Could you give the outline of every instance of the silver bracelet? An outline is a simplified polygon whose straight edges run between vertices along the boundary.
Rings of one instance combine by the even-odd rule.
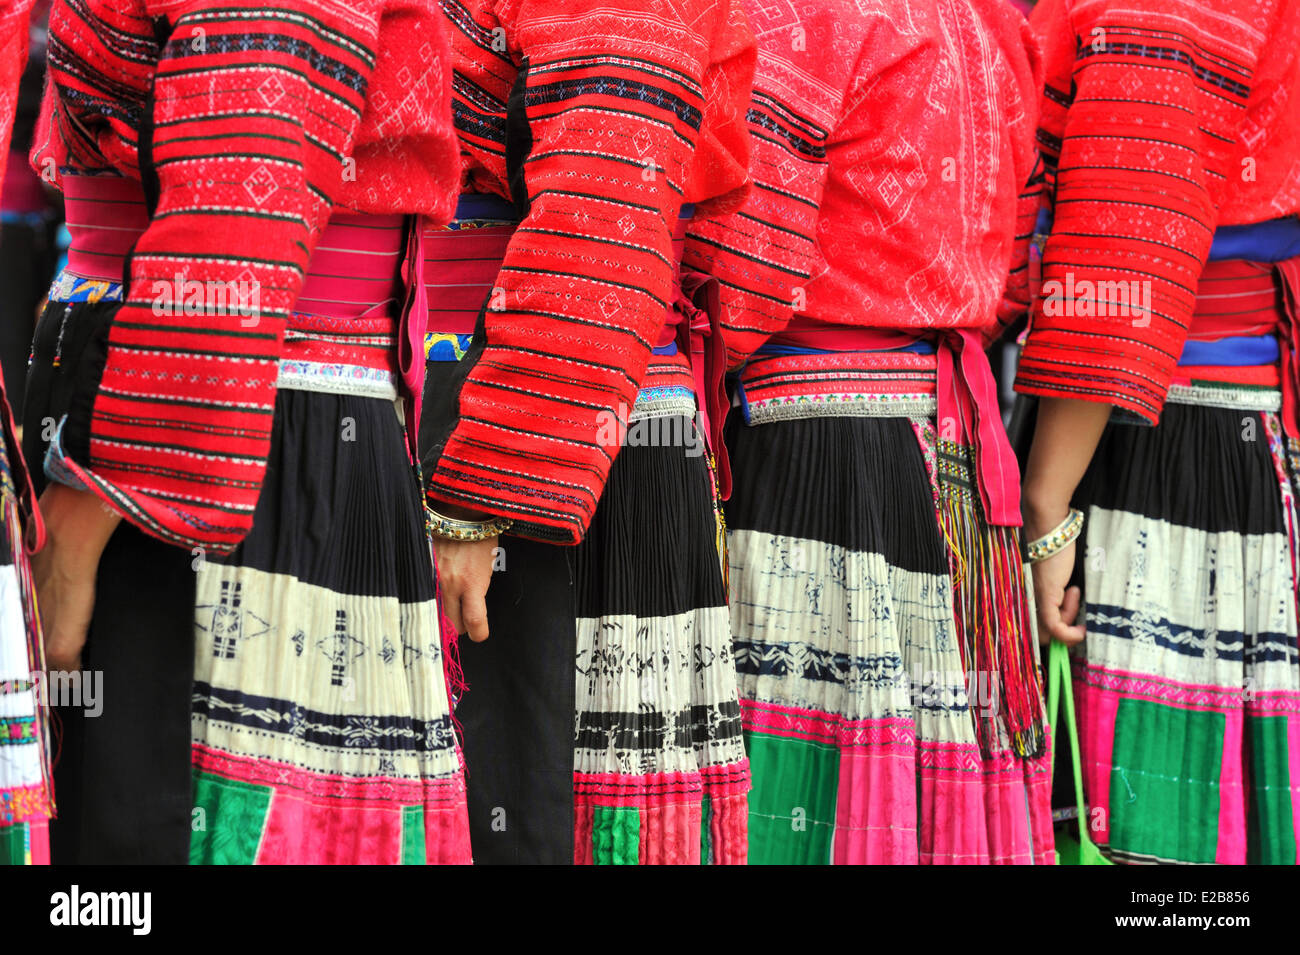
[[[1058,554],[1080,537],[1084,524],[1084,513],[1080,510],[1072,508],[1066,518],[1052,531],[1028,544],[1027,549],[1027,556],[1030,563],[1040,562]]]
[[[484,521],[469,521],[448,517],[435,511],[426,504],[426,508],[429,518],[430,533],[437,538],[459,542],[477,542],[501,535],[512,526],[513,521],[507,518],[494,518]]]

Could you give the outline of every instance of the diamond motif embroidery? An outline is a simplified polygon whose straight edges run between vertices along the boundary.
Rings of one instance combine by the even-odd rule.
[[[287,94],[279,77],[274,75],[267,78],[258,88],[258,92],[265,103],[269,106],[273,106]]]
[[[246,190],[258,205],[262,205],[278,188],[273,175],[265,165],[260,165],[243,183]]]
[[[361,642],[347,632],[347,612],[339,608],[336,612],[335,630],[333,634],[318,641],[316,645],[331,663],[331,686],[345,686],[345,673],[348,663],[364,654],[365,648]]]

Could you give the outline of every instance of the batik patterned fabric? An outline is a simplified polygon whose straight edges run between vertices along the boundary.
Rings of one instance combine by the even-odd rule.
[[[1004,721],[1002,672],[976,669],[964,629],[972,630],[970,593],[981,580],[995,580],[994,594],[1018,614],[1002,648],[1007,666],[1021,649],[1029,611],[1023,586],[997,575],[1020,571],[1015,548],[1001,567],[978,518],[968,449],[937,437],[933,416],[934,358],[915,354],[842,354],[813,357],[824,365],[815,389],[805,376],[802,402],[790,390],[799,377],[786,368],[785,401],[763,405],[762,388],[745,388],[752,420],[734,423],[728,435],[737,484],[727,508],[732,617],[747,750],[755,782],[750,805],[750,862],[792,864],[906,864],[1049,863],[1053,857],[1046,755],[1026,757]],[[755,383],[776,376],[757,362],[751,370]],[[981,617],[980,628],[998,629],[996,622]],[[954,522],[957,508],[976,514]]]
[[[577,644],[574,859],[578,864],[733,864],[745,861],[749,773],[743,742],[723,571],[714,535],[700,533],[714,521],[715,509],[704,442],[694,424],[695,397],[688,388],[674,395],[663,389],[646,394],[631,417],[626,446],[614,467],[590,529],[577,550]]]
[[[286,390],[279,399],[271,481],[264,487],[252,534],[231,558],[202,562],[197,573],[192,731],[195,821],[190,850],[192,863],[441,863],[470,861],[464,787],[444,674],[440,628],[416,478],[401,465],[402,431],[391,401]],[[356,432],[340,446],[339,422],[351,422]]]
[[[230,556],[170,550],[158,560],[116,560],[113,572],[136,600],[176,609],[169,618],[151,623],[146,640],[129,614],[94,619],[86,657],[108,686],[126,685],[138,675],[120,646],[155,641],[194,647],[155,676],[183,701],[193,775],[186,786],[164,768],[143,803],[160,802],[168,814],[151,818],[151,835],[162,847],[112,849],[113,839],[97,830],[115,795],[133,787],[96,761],[139,757],[155,739],[149,725],[131,725],[120,702],[80,731],[86,741],[64,753],[59,772],[81,791],[82,808],[65,820],[68,842],[89,861],[112,860],[114,851],[137,852],[136,861],[157,861],[148,854],[184,837],[192,863],[442,863],[470,861],[461,758],[452,726],[431,560],[417,481],[406,457],[402,427],[392,400],[285,388],[277,396],[267,479],[261,488],[252,532]],[[53,303],[38,328],[34,349],[32,414],[37,422],[48,410],[40,396],[61,390],[52,357],[57,343],[74,354],[116,304]],[[193,576],[191,601],[158,592],[176,585],[169,570],[178,560]],[[173,709],[143,715],[171,739]],[[176,825],[174,802],[193,799],[192,810]],[[127,833],[140,821],[132,814],[115,821]],[[127,525],[114,536],[141,534]]]
[[[1113,420],[1074,499],[1088,514],[1079,558],[1083,572],[1087,637],[1073,660],[1085,789],[1095,841],[1115,860],[1135,862],[1295,864],[1300,826],[1300,657],[1297,653],[1295,472],[1287,461],[1278,392],[1217,382],[1193,383],[1172,391],[1157,429]]]

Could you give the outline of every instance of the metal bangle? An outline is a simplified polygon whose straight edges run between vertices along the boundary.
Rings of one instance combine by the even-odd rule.
[[[1072,508],[1067,516],[1060,524],[1047,534],[1029,543],[1027,547],[1027,558],[1030,563],[1037,563],[1056,555],[1080,537],[1084,524],[1084,513],[1080,510]]]
[[[478,542],[498,536],[510,528],[514,522],[510,519],[497,517],[484,521],[469,521],[448,517],[437,512],[426,505],[429,518],[430,533],[441,539],[459,542]]]

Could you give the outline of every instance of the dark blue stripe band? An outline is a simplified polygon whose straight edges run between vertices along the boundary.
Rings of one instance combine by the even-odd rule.
[[[1280,347],[1277,338],[1272,335],[1234,336],[1211,341],[1187,340],[1178,364],[1182,366],[1223,366],[1240,367],[1275,364],[1280,358]]]

